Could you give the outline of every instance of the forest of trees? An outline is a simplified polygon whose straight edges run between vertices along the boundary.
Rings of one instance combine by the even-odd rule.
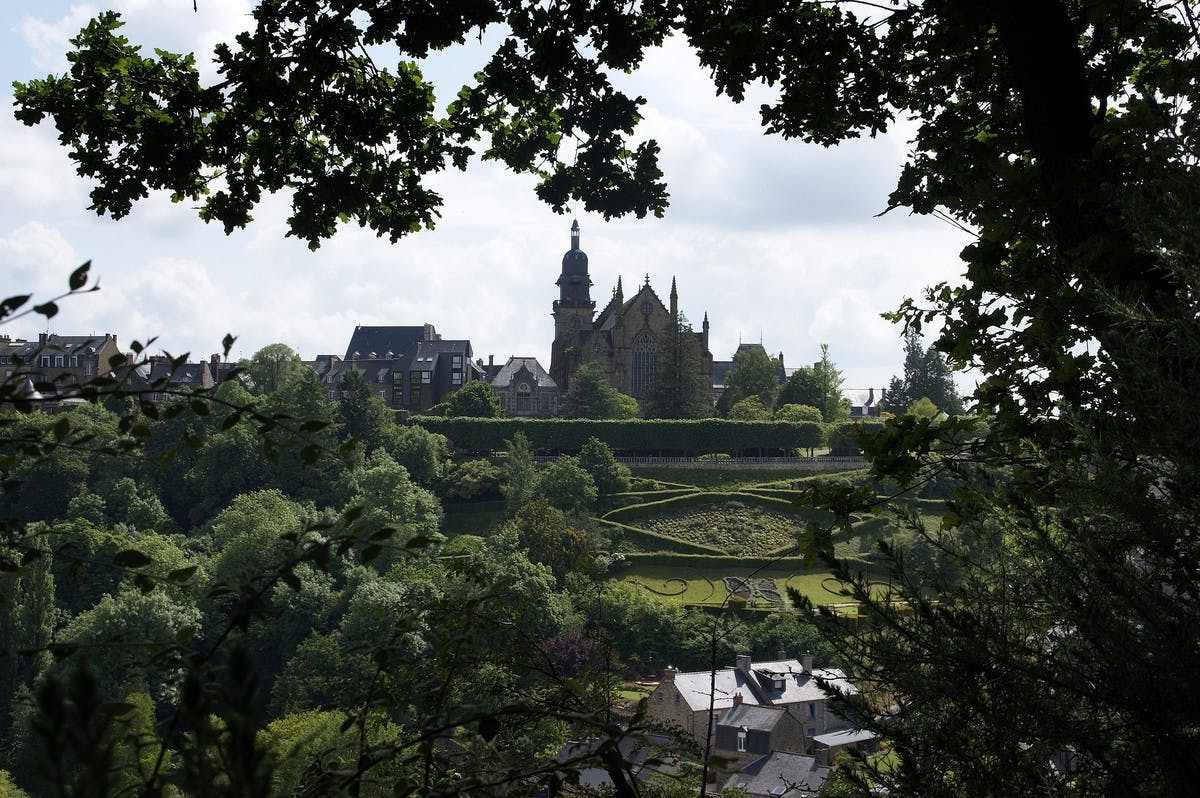
[[[867,442],[874,476],[902,491],[937,480],[954,496],[940,527],[912,529],[961,565],[948,580],[894,556],[887,590],[836,557],[824,530],[810,541],[843,576],[862,620],[822,619],[861,692],[840,702],[858,723],[886,735],[890,757],[847,765],[844,789],[866,795],[1191,795],[1200,779],[1196,724],[1200,577],[1195,354],[1200,348],[1195,221],[1200,31],[1195,3],[1139,0],[858,3],[848,0],[719,4],[707,0],[558,6],[522,2],[419,5],[291,0],[257,4],[247,34],[216,49],[218,85],[202,85],[194,60],[159,51],[148,56],[119,36],[120,17],[104,13],[74,40],[70,73],[16,86],[17,119],[32,125],[50,116],[91,188],[92,208],[119,218],[152,188],[193,199],[204,219],[242,227],[268,192],[291,190],[290,232],[316,247],[347,219],[394,239],[434,222],[440,197],[425,186],[426,175],[479,154],[538,177],[537,194],[559,212],[573,201],[601,214],[661,214],[668,200],[653,141],[631,141],[643,101],[617,91],[608,74],[630,70],[671,34],[688,40],[720,92],[740,101],[760,81],[777,92],[760,110],[765,131],[823,146],[882,131],[903,117],[910,135],[908,156],[886,208],[939,216],[970,233],[961,284],[934,286],[892,314],[911,333],[934,329],[934,351],[980,375],[971,416],[897,415]],[[331,613],[324,633],[357,642],[356,612],[423,602],[368,661],[350,660],[342,670],[359,700],[349,722],[308,715],[314,729],[276,728],[276,741],[352,738],[354,755],[329,764],[329,779],[353,779],[377,768],[396,783],[427,788],[440,777],[443,752],[414,730],[411,751],[372,747],[402,717],[479,730],[472,777],[488,779],[587,693],[591,682],[544,679],[533,688],[512,677],[531,650],[494,635],[499,625],[533,639],[567,630],[558,614],[525,611],[524,596],[550,585],[502,550],[483,560],[478,578],[399,559],[418,581],[411,591],[382,584],[357,600],[292,602],[299,594],[342,595],[333,556],[379,556],[367,514],[342,513],[337,501],[303,531],[266,546],[209,537],[205,572],[251,576],[245,586],[191,609],[168,590],[126,593],[202,642],[187,650],[172,717],[149,723],[164,685],[147,677],[144,692],[108,703],[94,680],[47,680],[30,723],[53,749],[94,767],[60,770],[61,779],[98,770],[107,734],[192,740],[172,770],[185,780],[223,766],[255,784],[267,762],[250,741],[268,688],[249,658],[286,654],[290,639],[266,648],[215,644],[260,633],[262,612]],[[208,447],[163,470],[193,502],[162,508],[178,524],[211,521],[241,493],[232,471],[270,490],[277,478],[247,457],[255,432],[234,424]],[[443,114],[415,62],[383,71],[359,47],[387,41],[413,60],[496,27],[505,30],[493,55]],[[42,651],[52,567],[32,555],[5,589],[24,596],[20,647]],[[76,452],[53,444],[71,431],[53,426],[32,444],[10,449],[5,472],[47,470]],[[298,466],[326,444],[274,448],[292,491],[315,490],[329,475]],[[873,490],[813,490],[812,500],[849,520],[877,509]],[[264,400],[314,413],[298,380]],[[434,684],[423,644],[440,634],[451,634]],[[118,486],[95,486],[88,513],[106,512]],[[43,506],[13,485],[6,492],[16,514]],[[19,551],[35,552],[45,528],[22,525]],[[465,667],[489,674],[486,692],[454,679]],[[373,714],[381,694],[409,703],[396,715]],[[136,572],[145,558],[120,549],[113,564]],[[210,606],[224,606],[225,627],[204,628]],[[72,630],[80,647],[94,644],[82,615]],[[203,421],[177,416],[175,442]],[[166,754],[127,766],[161,771]],[[183,590],[201,571],[171,570]],[[156,509],[134,479],[142,515]],[[49,497],[69,481],[38,482]],[[446,611],[446,625],[430,623],[432,606]]]
[[[633,586],[605,582],[610,546],[585,517],[596,497],[630,489],[630,474],[599,440],[538,469],[527,444],[514,439],[499,464],[456,460],[440,435],[394,423],[384,404],[347,377],[341,401],[328,402],[322,384],[281,345],[271,345],[248,360],[242,377],[223,383],[203,416],[186,411],[196,401],[182,395],[155,411],[135,451],[119,454],[132,404],[86,405],[62,414],[0,414],[5,442],[42,440],[42,449],[7,469],[3,510],[9,533],[0,617],[0,770],[32,795],[144,793],[176,788],[187,794],[212,794],[213,784],[230,783],[231,794],[338,793],[356,787],[369,795],[405,783],[425,794],[555,775],[554,753],[572,734],[605,733],[612,680],[646,672],[646,652],[687,669],[708,667],[711,617],[661,600]],[[442,503],[462,499],[462,469],[487,468],[507,501],[507,522],[487,536],[441,537]],[[784,639],[821,645],[813,624],[783,617],[736,628],[719,643],[724,660],[743,650],[772,656]],[[251,406],[287,426],[286,418],[305,419],[306,430],[279,434],[228,421]]]

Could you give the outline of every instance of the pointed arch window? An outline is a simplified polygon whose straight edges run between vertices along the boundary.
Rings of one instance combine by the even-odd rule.
[[[658,367],[658,356],[654,337],[648,333],[644,333],[634,340],[633,353],[633,392],[636,397],[643,397],[652,386]]]

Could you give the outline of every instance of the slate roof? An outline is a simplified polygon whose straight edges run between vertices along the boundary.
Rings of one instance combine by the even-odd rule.
[[[741,692],[745,702],[775,706],[824,700],[831,695],[819,685],[819,680],[827,680],[831,689],[849,695],[857,694],[857,690],[847,680],[841,670],[813,668],[811,674],[805,674],[800,661],[793,659],[753,664],[748,673],[733,667],[716,670],[714,710],[723,710],[732,707],[734,693]],[[674,681],[677,689],[693,711],[707,710],[709,703],[709,689],[712,678],[710,670],[675,674]],[[777,690],[771,685],[770,673],[783,675],[783,687]]]
[[[718,725],[768,732],[772,731],[778,723],[787,713],[782,707],[765,706],[743,703],[734,707],[721,718]]]
[[[785,798],[800,798],[804,796],[815,796],[822,788],[828,778],[830,767],[820,764],[814,757],[775,751],[748,764],[739,772],[731,776],[724,786],[728,789],[742,788],[752,798],[767,796]]]
[[[511,357],[489,381],[495,388],[507,388],[511,383],[513,379],[522,368],[526,370],[534,377],[539,388],[552,388],[557,387],[556,383],[534,357]]]
[[[393,357],[409,351],[419,343],[425,340],[427,329],[431,334],[435,334],[431,325],[408,326],[364,326],[360,325],[355,327],[343,360],[352,360],[369,359],[372,352],[376,357],[383,359],[391,352]]]
[[[646,782],[657,774],[675,775],[679,772],[680,760],[673,752],[676,742],[671,736],[660,734],[647,734],[639,738],[625,736],[618,739],[618,748],[622,757],[630,766],[631,773],[638,782]],[[561,764],[575,763],[595,752],[600,742],[595,739],[581,741],[569,741],[562,746],[556,756],[556,762]],[[578,768],[579,786],[595,790],[607,790],[613,787],[612,779],[606,770],[598,765]]]

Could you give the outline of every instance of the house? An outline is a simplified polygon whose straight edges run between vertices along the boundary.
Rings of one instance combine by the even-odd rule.
[[[755,715],[755,723],[761,725],[773,724],[769,729],[755,728],[760,732],[778,728],[779,739],[792,740],[790,726],[794,721],[801,729],[800,742],[787,742],[788,749],[809,753],[814,749],[816,736],[850,727],[826,706],[833,691],[851,695],[858,692],[838,669],[813,669],[811,656],[805,655],[801,660],[785,659],[754,664],[749,655],[739,655],[733,667],[686,673],[667,668],[660,683],[648,698],[648,714],[654,721],[677,730],[702,746],[710,730],[717,736],[722,722],[733,708],[746,706],[769,707],[783,710],[790,716],[786,723],[778,718],[772,721],[765,715]],[[739,709],[740,717],[750,718],[749,710]],[[733,752],[738,753],[735,738]]]
[[[785,751],[803,754],[805,747],[804,730],[799,720],[782,707],[758,705],[744,702],[742,694],[738,692],[734,695],[733,706],[718,719],[714,741],[715,752],[720,756],[736,762],[739,767],[774,751]]]
[[[484,377],[483,369],[472,361],[472,348],[469,340],[443,340],[431,323],[418,326],[356,326],[343,359],[333,355],[320,355],[304,364],[315,372],[325,387],[327,398],[335,402],[341,397],[340,382],[346,371],[353,370],[360,372],[375,394],[391,408],[419,413],[427,411],[467,382]]]
[[[65,335],[41,333],[36,341],[0,335],[0,381],[24,383],[27,379],[36,393],[50,405],[78,396],[79,387],[95,378],[112,373],[126,359],[119,348],[114,334],[92,335]]]
[[[489,380],[499,399],[506,415],[517,417],[552,417],[557,415],[560,396],[559,387],[534,357],[510,357],[507,362],[490,376]]]
[[[847,389],[842,392],[849,404],[849,418],[872,418],[879,417],[883,411],[885,393],[886,389],[866,388],[868,389]]]
[[[738,789],[744,791],[748,798],[811,798],[818,795],[828,779],[830,767],[817,761],[814,757],[792,753],[777,751],[765,755],[747,764],[728,778],[724,786],[726,790]]]
[[[172,364],[170,359],[164,355],[152,355],[145,362],[135,366],[126,376],[126,387],[141,393],[142,398],[159,404],[171,395],[212,389],[217,383],[221,362],[219,355],[213,355],[210,360],[194,363],[188,362]]]

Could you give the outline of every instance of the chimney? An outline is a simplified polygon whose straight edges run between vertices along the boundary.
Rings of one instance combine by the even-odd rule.
[[[221,360],[221,355],[215,353],[210,356],[210,363],[215,366],[220,364]]]
[[[805,675],[812,675],[812,656],[811,652],[805,652],[802,657],[801,662],[802,670]]]
[[[669,665],[663,670],[662,682],[673,682],[678,671],[674,666]]]
[[[740,706],[743,702],[743,696],[741,692],[737,690],[733,697],[733,706]]]
[[[872,406],[875,400],[874,395],[874,388],[869,388],[868,390],[869,392],[867,402],[867,406]]]
[[[751,667],[751,655],[742,654],[737,656],[736,661],[736,669],[746,674],[749,674]]]
[[[494,355],[489,354],[488,362],[488,366],[490,367],[494,367]]]

